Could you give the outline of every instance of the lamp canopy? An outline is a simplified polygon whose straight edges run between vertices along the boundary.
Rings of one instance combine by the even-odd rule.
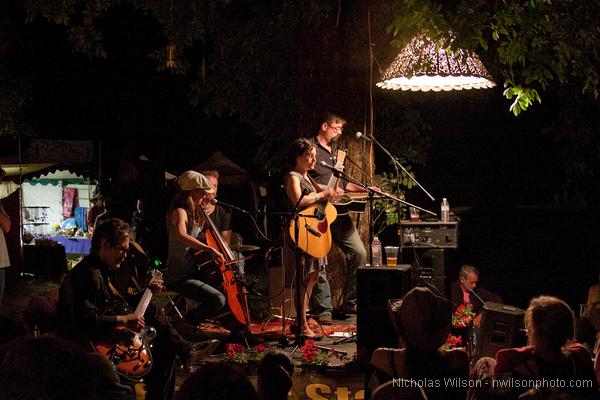
[[[479,58],[475,53],[460,49],[454,52],[438,47],[435,42],[424,35],[420,35],[413,38],[401,51],[382,76],[382,81],[375,85],[384,89],[420,91],[442,91],[489,88],[497,86]]]

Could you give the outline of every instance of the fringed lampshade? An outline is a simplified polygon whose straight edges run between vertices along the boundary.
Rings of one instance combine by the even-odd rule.
[[[497,86],[479,58],[475,53],[469,53],[461,49],[454,54],[441,48],[436,49],[436,43],[422,35],[414,38],[406,45],[384,73],[381,82],[377,83],[378,87],[385,89],[420,91],[441,91],[488,88]]]

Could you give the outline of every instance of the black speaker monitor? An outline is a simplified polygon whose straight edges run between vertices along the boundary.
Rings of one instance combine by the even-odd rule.
[[[495,357],[497,351],[505,348],[516,347],[525,344],[520,329],[523,323],[524,311],[516,307],[492,302],[486,302],[483,308],[480,328],[480,332],[477,344],[477,356],[482,357],[486,356]]]
[[[359,358],[368,362],[374,350],[378,347],[398,347],[398,336],[390,321],[387,309],[388,299],[400,299],[412,288],[411,277],[411,265],[399,265],[394,267],[362,267],[357,269],[357,349]]]

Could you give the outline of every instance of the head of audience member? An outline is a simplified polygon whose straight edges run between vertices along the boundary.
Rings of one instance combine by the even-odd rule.
[[[0,365],[0,393],[2,398],[26,400],[43,399],[51,400],[66,399],[109,399],[108,394],[102,392],[106,373],[99,368],[97,363],[91,362],[88,354],[82,350],[73,343],[59,337],[23,337],[10,342],[3,355]]]
[[[6,173],[4,169],[0,167],[0,182],[2,182],[2,181],[6,175]]]
[[[319,131],[318,136],[325,140],[327,144],[338,140],[342,135],[343,131],[346,121],[342,116],[336,113],[328,111],[324,113]]]
[[[298,138],[291,143],[288,150],[288,159],[292,168],[294,168],[301,163],[303,159],[314,153],[316,147],[314,143],[305,138]],[[314,168],[314,162],[313,165]]]
[[[262,359],[258,368],[257,389],[260,400],[283,400],[287,399],[289,391],[293,385],[292,379],[294,367],[290,357],[284,352],[277,350],[266,353]]]
[[[122,262],[126,259],[129,248],[129,232],[130,228],[128,224],[121,220],[116,218],[112,218],[96,226],[93,233],[91,251],[96,253],[100,257],[104,264],[111,268],[115,269],[119,268]]]
[[[238,369],[223,363],[210,363],[210,365],[204,365],[190,375],[184,382],[178,392],[176,398],[178,400],[195,400],[199,399],[208,400],[258,400],[258,397],[252,384],[245,375]]]
[[[423,287],[415,287],[406,294],[402,300],[390,301],[389,305],[390,317],[398,333],[404,340],[408,349],[427,351],[435,351],[444,344],[450,331],[451,327],[452,304],[447,299],[436,295],[428,289]]]
[[[23,318],[29,330],[35,334],[37,333],[45,333],[53,331],[56,327],[57,317],[57,310],[56,303],[51,300],[47,296],[33,295],[23,312]]]
[[[567,303],[557,297],[551,296],[541,296],[532,298],[525,313],[525,327],[527,331],[528,343],[535,348],[536,352],[542,354],[560,354],[563,348],[568,342],[573,340],[575,329],[575,318],[574,313]]]
[[[97,194],[91,200],[90,198],[90,202],[92,203],[92,206],[99,207],[104,207],[104,196]]]
[[[460,270],[459,275],[459,279],[460,285],[463,291],[469,292],[475,289],[477,285],[479,278],[479,272],[474,266],[470,265],[463,265]]]

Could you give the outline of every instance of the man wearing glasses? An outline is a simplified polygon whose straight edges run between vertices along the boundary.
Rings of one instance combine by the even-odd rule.
[[[175,385],[175,356],[179,356],[182,362],[197,362],[211,353],[218,347],[220,341],[216,340],[195,343],[185,340],[164,318],[156,306],[151,303],[143,316],[137,315],[134,310],[141,297],[141,292],[136,300],[118,291],[109,280],[109,272],[118,270],[126,259],[129,248],[129,225],[120,219],[112,218],[94,228],[91,253],[82,259],[64,278],[59,291],[59,326],[56,332],[61,336],[79,343],[86,349],[92,351],[91,341],[110,341],[115,328],[123,326],[137,333],[147,324],[155,328],[157,333],[152,348],[152,366],[145,380],[148,393],[147,399],[158,399],[169,393],[165,398],[171,398]],[[148,285],[155,295],[162,289],[162,280],[151,279]]]
[[[367,252],[358,232],[349,215],[339,215],[330,227],[334,243],[346,254],[346,277],[344,291],[344,299],[340,311],[345,314],[355,314],[357,301],[356,282],[356,274],[357,268],[366,264]],[[316,144],[317,154],[317,162],[314,170],[308,173],[321,185],[327,185],[333,173],[330,169],[321,165],[322,160],[329,165],[336,165],[338,145],[337,140],[341,137],[346,120],[338,114],[326,111],[318,131],[312,141]],[[328,325],[332,323],[332,305],[330,289],[325,269],[320,272],[319,279],[313,291],[313,301],[319,314],[319,321],[323,324]],[[350,182],[341,179],[336,190],[337,196],[341,196],[346,191],[354,192],[365,191],[362,187]]]

